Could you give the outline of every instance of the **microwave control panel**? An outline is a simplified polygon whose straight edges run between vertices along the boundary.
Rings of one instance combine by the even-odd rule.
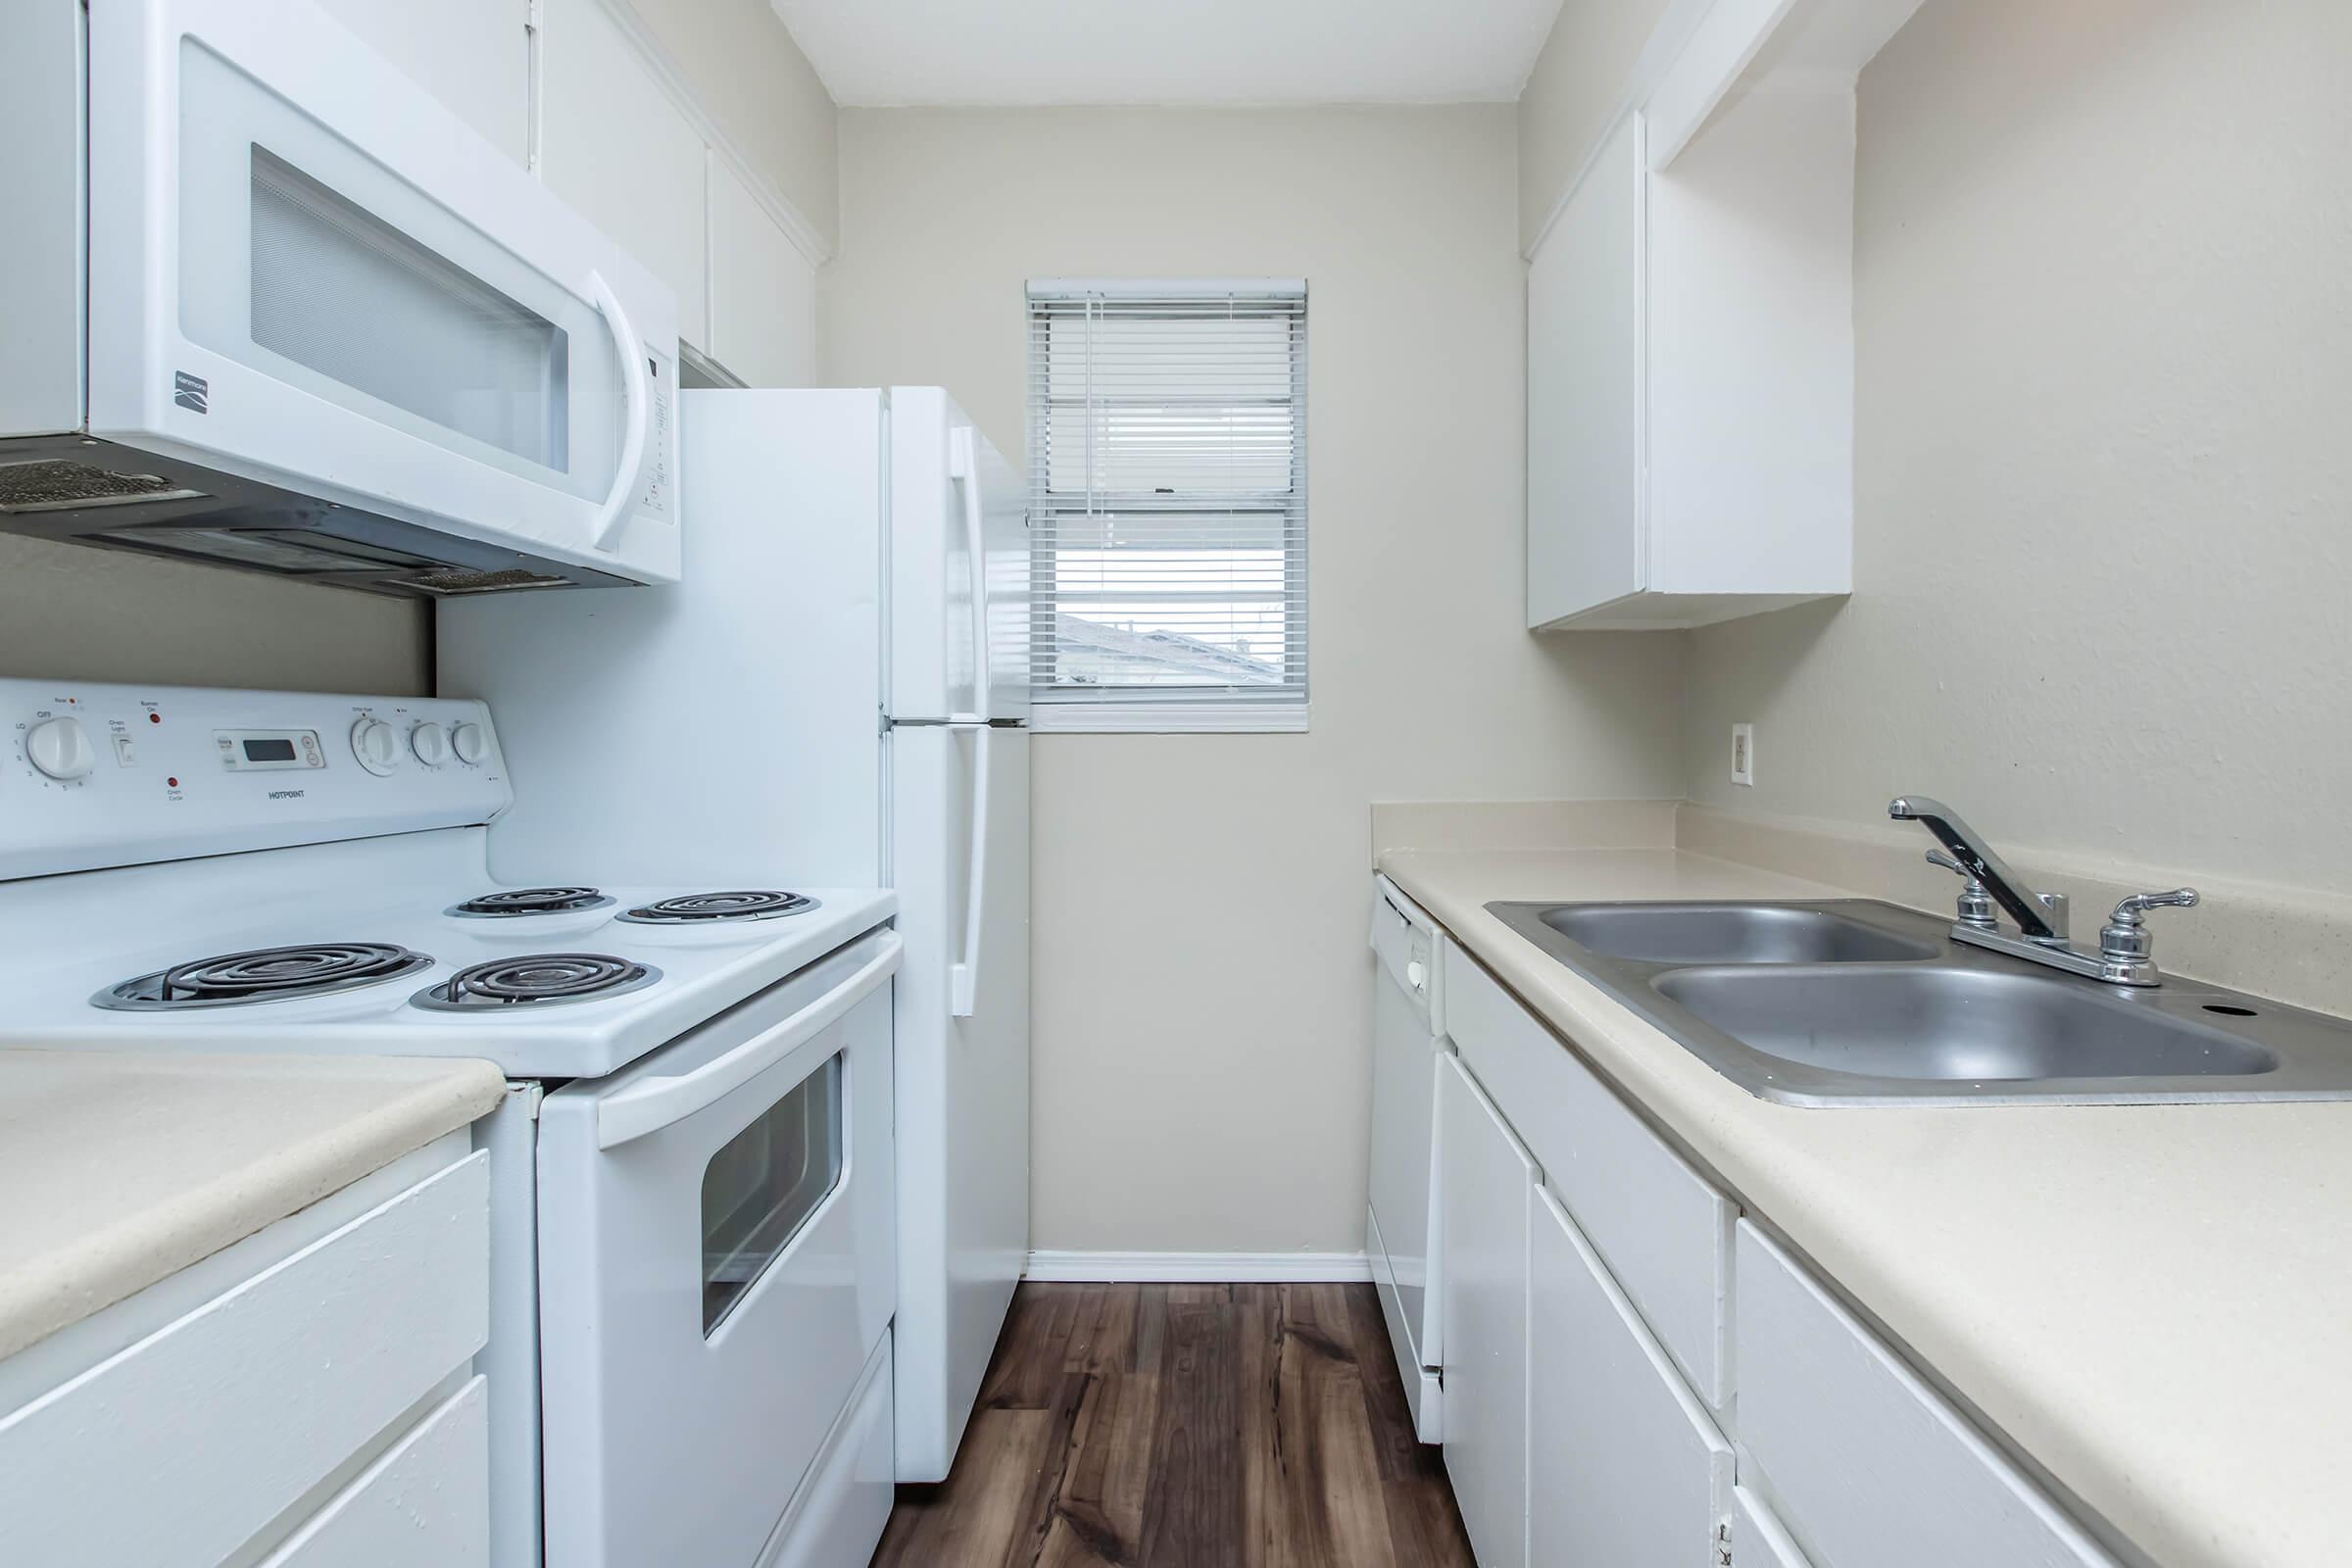
[[[0,879],[487,822],[511,805],[512,794],[488,712],[479,702],[0,679]]]

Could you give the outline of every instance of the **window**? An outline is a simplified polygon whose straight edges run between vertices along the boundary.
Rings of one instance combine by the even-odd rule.
[[[1305,285],[1298,280],[1100,283],[1057,280],[1031,284],[1029,421],[1032,549],[1031,672],[1037,728],[1117,730],[1302,730],[1306,727]]]

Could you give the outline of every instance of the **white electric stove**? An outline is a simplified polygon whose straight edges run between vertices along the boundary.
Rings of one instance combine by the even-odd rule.
[[[489,714],[479,703],[0,680],[0,951],[7,954],[0,1048],[456,1055],[492,1059],[514,1080],[506,1104],[475,1130],[492,1158],[493,1325],[479,1367],[490,1380],[494,1555],[498,1568],[673,1561],[751,1568],[878,1526],[891,1491],[889,1326],[895,1292],[891,981],[901,954],[888,891],[782,886],[751,866],[737,885],[501,886],[487,874],[487,826],[514,800]]]

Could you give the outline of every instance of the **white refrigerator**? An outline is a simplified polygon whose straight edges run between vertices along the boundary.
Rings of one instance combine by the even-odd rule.
[[[880,885],[896,889],[905,957],[894,995],[899,1278],[895,1338],[897,1479],[929,1483],[947,1475],[1027,1253],[1029,1189],[1028,538],[1018,476],[940,388],[690,391],[681,395],[683,580],[674,586],[551,592],[447,603],[438,610],[438,687],[491,704],[517,802],[490,832],[491,870],[507,882],[611,882],[709,888]]]

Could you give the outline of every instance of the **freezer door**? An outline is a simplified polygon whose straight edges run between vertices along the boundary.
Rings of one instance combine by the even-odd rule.
[[[898,1480],[934,1483],[948,1475],[1028,1249],[1029,1060],[1028,732],[1018,728],[901,724],[891,729],[895,876],[906,957],[896,995],[900,1218],[896,1377]],[[975,822],[974,803],[984,792],[986,810]]]
[[[901,719],[983,718],[1018,721],[1028,717],[1029,556],[1026,509],[1020,475],[942,389],[917,387],[891,391],[891,613],[890,714]]]
[[[493,829],[492,869],[516,882],[589,880],[675,885],[871,885],[881,875],[883,788],[876,735],[883,632],[880,591],[883,407],[877,390],[725,390],[683,394],[687,574],[679,585],[463,599],[437,609],[440,690],[487,699],[521,798]]]

